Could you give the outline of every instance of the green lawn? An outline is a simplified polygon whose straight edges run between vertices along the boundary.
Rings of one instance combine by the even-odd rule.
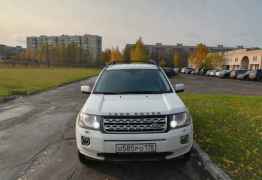
[[[84,79],[90,76],[96,75],[100,70],[95,68],[91,69],[79,68],[49,68],[51,69],[45,68],[28,68],[24,69],[20,68],[8,69],[0,69],[0,96],[19,95],[19,94],[23,95],[41,91],[56,87],[62,84],[68,83],[79,80]]]
[[[210,95],[188,94],[181,94],[182,97],[185,103],[189,108],[193,116],[195,135],[195,139],[206,152],[210,155],[212,159],[229,174],[233,179],[250,180],[254,179],[256,180],[261,179],[262,175],[262,97],[231,96],[221,95]]]

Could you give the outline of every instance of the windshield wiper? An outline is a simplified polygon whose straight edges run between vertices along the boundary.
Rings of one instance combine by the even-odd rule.
[[[94,94],[101,94],[112,95],[116,95],[120,93],[112,92],[94,92]]]

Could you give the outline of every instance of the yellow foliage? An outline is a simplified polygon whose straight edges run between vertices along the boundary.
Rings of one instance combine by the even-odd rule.
[[[192,56],[190,61],[192,65],[196,68],[200,68],[203,64],[206,57],[208,53],[208,49],[204,44],[200,43],[201,44],[198,44],[196,49]]]
[[[122,62],[122,55],[118,47],[116,48],[112,48],[111,53],[111,62],[116,61],[120,62],[121,60]]]
[[[148,60],[148,56],[146,50],[144,46],[144,44],[141,37],[140,39],[139,37],[139,39],[136,43],[134,47],[132,48],[131,53],[131,60],[134,61],[144,61]]]

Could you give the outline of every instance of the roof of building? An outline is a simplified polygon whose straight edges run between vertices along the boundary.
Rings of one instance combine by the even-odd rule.
[[[180,43],[173,45],[168,45],[160,43],[155,43],[157,44],[146,44],[143,46],[150,48],[161,48],[159,47],[166,48],[193,48],[193,49],[197,47],[196,45],[184,45]],[[221,45],[217,45],[219,46],[206,46],[210,49],[219,50],[227,49],[228,50],[234,49],[238,49],[235,47],[228,47]],[[136,44],[128,44],[125,46],[130,47],[131,47],[135,45]]]
[[[113,65],[109,65],[107,68],[107,70],[111,70],[126,69],[157,69],[159,68],[155,65],[151,64],[117,64]]]

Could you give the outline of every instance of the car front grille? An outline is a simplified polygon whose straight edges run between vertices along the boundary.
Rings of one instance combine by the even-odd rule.
[[[167,116],[163,116],[162,115],[158,116],[133,116],[135,117],[129,116],[124,117],[112,116],[105,116],[102,121],[103,131],[106,133],[116,134],[117,133],[131,133],[129,134],[136,133],[161,133],[166,132],[167,128]]]

